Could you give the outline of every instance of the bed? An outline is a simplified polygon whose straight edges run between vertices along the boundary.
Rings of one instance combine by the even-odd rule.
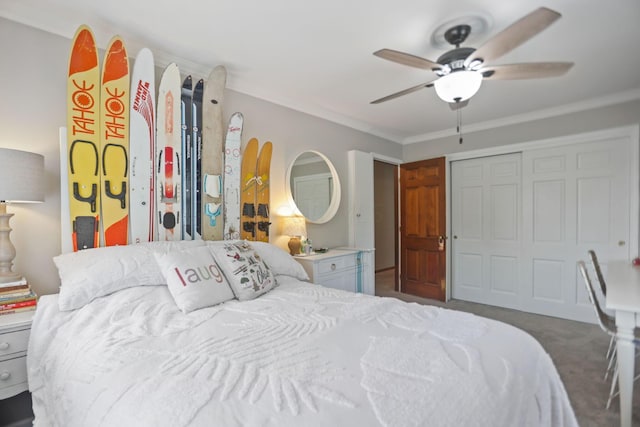
[[[27,366],[36,426],[563,426],[578,426],[565,389],[549,356],[531,336],[506,324],[462,312],[326,288],[305,282],[306,272],[280,248],[265,243],[227,242],[160,242],[126,247],[92,249],[55,258],[62,284],[59,294],[40,297],[29,342]],[[238,268],[229,269],[222,264],[250,258],[260,279],[273,279],[266,287],[254,282],[226,294],[223,302],[211,302],[208,296],[180,298],[177,294],[207,275],[228,282]],[[202,256],[214,261],[207,270],[183,270],[179,289],[167,274]]]

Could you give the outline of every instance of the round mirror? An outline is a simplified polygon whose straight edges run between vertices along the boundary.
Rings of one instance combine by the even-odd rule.
[[[327,157],[317,151],[307,151],[298,155],[290,165],[287,171],[286,182],[287,193],[292,207],[310,223],[321,224],[330,221],[338,210],[341,195],[339,177],[334,167]]]

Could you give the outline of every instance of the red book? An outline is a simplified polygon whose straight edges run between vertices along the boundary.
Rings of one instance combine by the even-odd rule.
[[[0,311],[16,309],[24,307],[35,306],[37,302],[36,298],[32,298],[34,299],[19,302],[15,303],[4,304],[0,305]]]

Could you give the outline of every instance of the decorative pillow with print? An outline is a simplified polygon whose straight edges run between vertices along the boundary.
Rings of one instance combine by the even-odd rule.
[[[213,255],[208,247],[204,246],[163,254],[156,254],[156,260],[167,282],[169,290],[180,310],[186,313],[202,308],[212,306],[233,299],[234,295],[227,281],[218,266]]]
[[[270,268],[255,249],[247,242],[238,241],[227,243],[219,247],[209,247],[213,252],[218,263],[230,284],[237,299],[241,301],[249,300],[257,297],[273,289],[276,285],[276,281]]]

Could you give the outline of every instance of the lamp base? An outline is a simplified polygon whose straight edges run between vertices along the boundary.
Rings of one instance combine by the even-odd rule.
[[[17,282],[23,279],[23,275],[16,273],[12,272],[8,275],[4,274],[0,274],[0,284],[13,282]]]
[[[288,243],[288,246],[290,250],[290,255],[294,256],[295,255],[299,255],[301,252],[301,242],[299,237],[298,236],[294,236],[292,237],[291,237]]]
[[[6,212],[6,205],[4,202],[0,202],[0,283],[6,283],[20,280],[22,277],[21,275],[12,271],[13,260],[14,260],[16,253],[15,248],[12,243],[9,236],[11,231],[9,224],[9,220],[14,215]]]

